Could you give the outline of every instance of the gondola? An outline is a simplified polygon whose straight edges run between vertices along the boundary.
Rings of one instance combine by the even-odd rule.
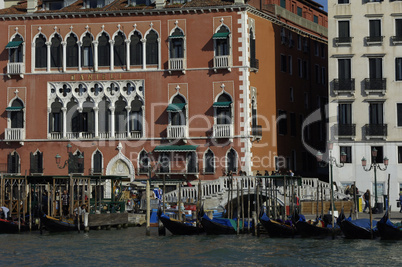
[[[215,218],[211,219],[205,214],[202,215],[201,222],[203,227],[205,231],[208,235],[220,235],[224,234],[225,235],[236,234],[237,232],[237,225],[235,220],[223,218]]]
[[[21,221],[20,225],[18,221],[7,220],[5,219],[0,219],[0,233],[16,233],[26,231],[30,230],[29,229],[29,225],[27,225],[22,221]]]
[[[78,224],[75,223],[73,219],[63,219],[63,220],[52,217],[45,214],[43,214],[41,218],[41,222],[47,231],[52,232],[56,232],[73,231],[77,231],[78,229]],[[84,225],[80,223],[80,229],[82,230],[84,229]]]
[[[321,220],[314,221],[308,220],[310,221],[297,221],[295,225],[298,233],[303,237],[322,237],[329,236],[333,234],[333,229],[329,227]]]
[[[204,230],[202,227],[198,227],[192,223],[190,222],[184,222],[170,218],[164,214],[158,214],[159,219],[168,230],[174,235],[196,235],[204,232]]]
[[[395,224],[390,221],[388,217],[388,212],[386,212],[383,217],[377,224],[377,226],[381,239],[386,240],[401,240],[402,238],[402,227],[401,223],[399,223]]]
[[[297,233],[297,231],[295,227],[291,222],[285,223],[281,221],[272,220],[265,213],[261,216],[260,217],[260,221],[263,226],[267,231],[270,237],[294,237]]]
[[[370,219],[359,219],[353,220],[351,220],[350,216],[349,218],[342,220],[340,224],[341,229],[346,239],[369,239],[374,238],[378,236],[377,221],[372,220],[372,223],[373,229],[370,228]]]

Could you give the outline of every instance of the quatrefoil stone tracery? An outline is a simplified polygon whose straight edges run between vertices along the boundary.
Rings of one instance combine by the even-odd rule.
[[[82,84],[78,84],[80,85],[76,88],[75,87],[75,91],[79,96],[83,96],[87,91],[86,87]]]
[[[59,88],[59,93],[62,94],[63,97],[66,97],[71,91],[71,89],[65,84],[61,87],[63,88]]]
[[[130,94],[135,91],[135,87],[130,83],[127,83],[125,87],[123,87],[123,91],[128,95],[132,95]]]
[[[103,90],[103,89],[99,84],[95,84],[94,87],[91,88],[91,92],[96,96],[98,96]]]
[[[112,83],[108,88],[107,86],[107,90],[110,95],[113,96],[119,91],[119,87],[116,84]]]
[[[144,96],[143,80],[125,80],[127,81],[85,82],[63,82],[49,83],[49,107],[55,102],[61,102],[64,107],[73,97],[79,106],[86,101],[91,101],[96,105],[102,101],[103,101],[105,96],[112,105],[121,98],[130,106],[132,101],[133,101],[137,98],[143,101]]]

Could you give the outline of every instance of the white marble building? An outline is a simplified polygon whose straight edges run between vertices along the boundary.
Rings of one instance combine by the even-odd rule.
[[[334,167],[334,181],[339,185],[345,186],[355,182],[362,195],[367,189],[371,189],[374,203],[375,187],[374,168],[367,172],[362,168],[362,157],[367,158],[367,168],[372,163],[371,150],[375,147],[378,151],[377,160],[384,169],[383,158],[387,157],[389,161],[388,168],[384,171],[377,169],[377,185],[378,203],[384,203],[383,195],[387,194],[388,178],[390,174],[390,200],[393,210],[397,209],[397,201],[402,190],[402,1],[356,0],[328,0],[329,37],[328,41],[329,57],[329,138],[334,144],[332,154],[339,163],[342,150],[347,154],[347,161],[342,168]]]

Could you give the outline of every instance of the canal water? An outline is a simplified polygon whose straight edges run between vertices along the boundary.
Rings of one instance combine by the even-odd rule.
[[[18,234],[8,234],[0,235],[0,266],[127,266],[165,266],[169,265],[188,266],[192,265],[199,266],[221,265],[238,266],[348,266],[352,265],[361,266],[371,265],[384,266],[402,266],[402,242],[394,242],[375,240],[349,240],[338,238],[334,240],[328,239],[275,239],[263,235],[258,238],[251,235],[229,236],[173,236],[168,233],[166,236],[158,236],[156,229],[152,229],[151,236],[145,236],[145,227],[136,227],[126,229],[83,232],[61,233],[53,234],[45,233],[41,235],[37,232]]]

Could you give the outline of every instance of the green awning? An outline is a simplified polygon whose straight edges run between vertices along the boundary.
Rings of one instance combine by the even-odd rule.
[[[229,102],[215,102],[213,103],[213,107],[230,107],[230,106],[232,102],[231,101]]]
[[[198,145],[162,145],[155,147],[154,152],[185,152],[196,151]]]
[[[170,39],[180,38],[184,38],[184,35],[170,35],[169,38]]]
[[[178,112],[182,111],[186,104],[187,103],[175,103],[173,104],[169,104],[167,108],[167,111],[170,112]]]
[[[19,111],[23,109],[23,107],[8,107],[7,106],[6,111]]]
[[[9,42],[6,46],[6,49],[10,49],[17,48],[24,42],[22,41],[13,41]]]
[[[231,32],[217,32],[219,33],[215,33],[213,36],[213,39],[226,39],[230,33]]]

